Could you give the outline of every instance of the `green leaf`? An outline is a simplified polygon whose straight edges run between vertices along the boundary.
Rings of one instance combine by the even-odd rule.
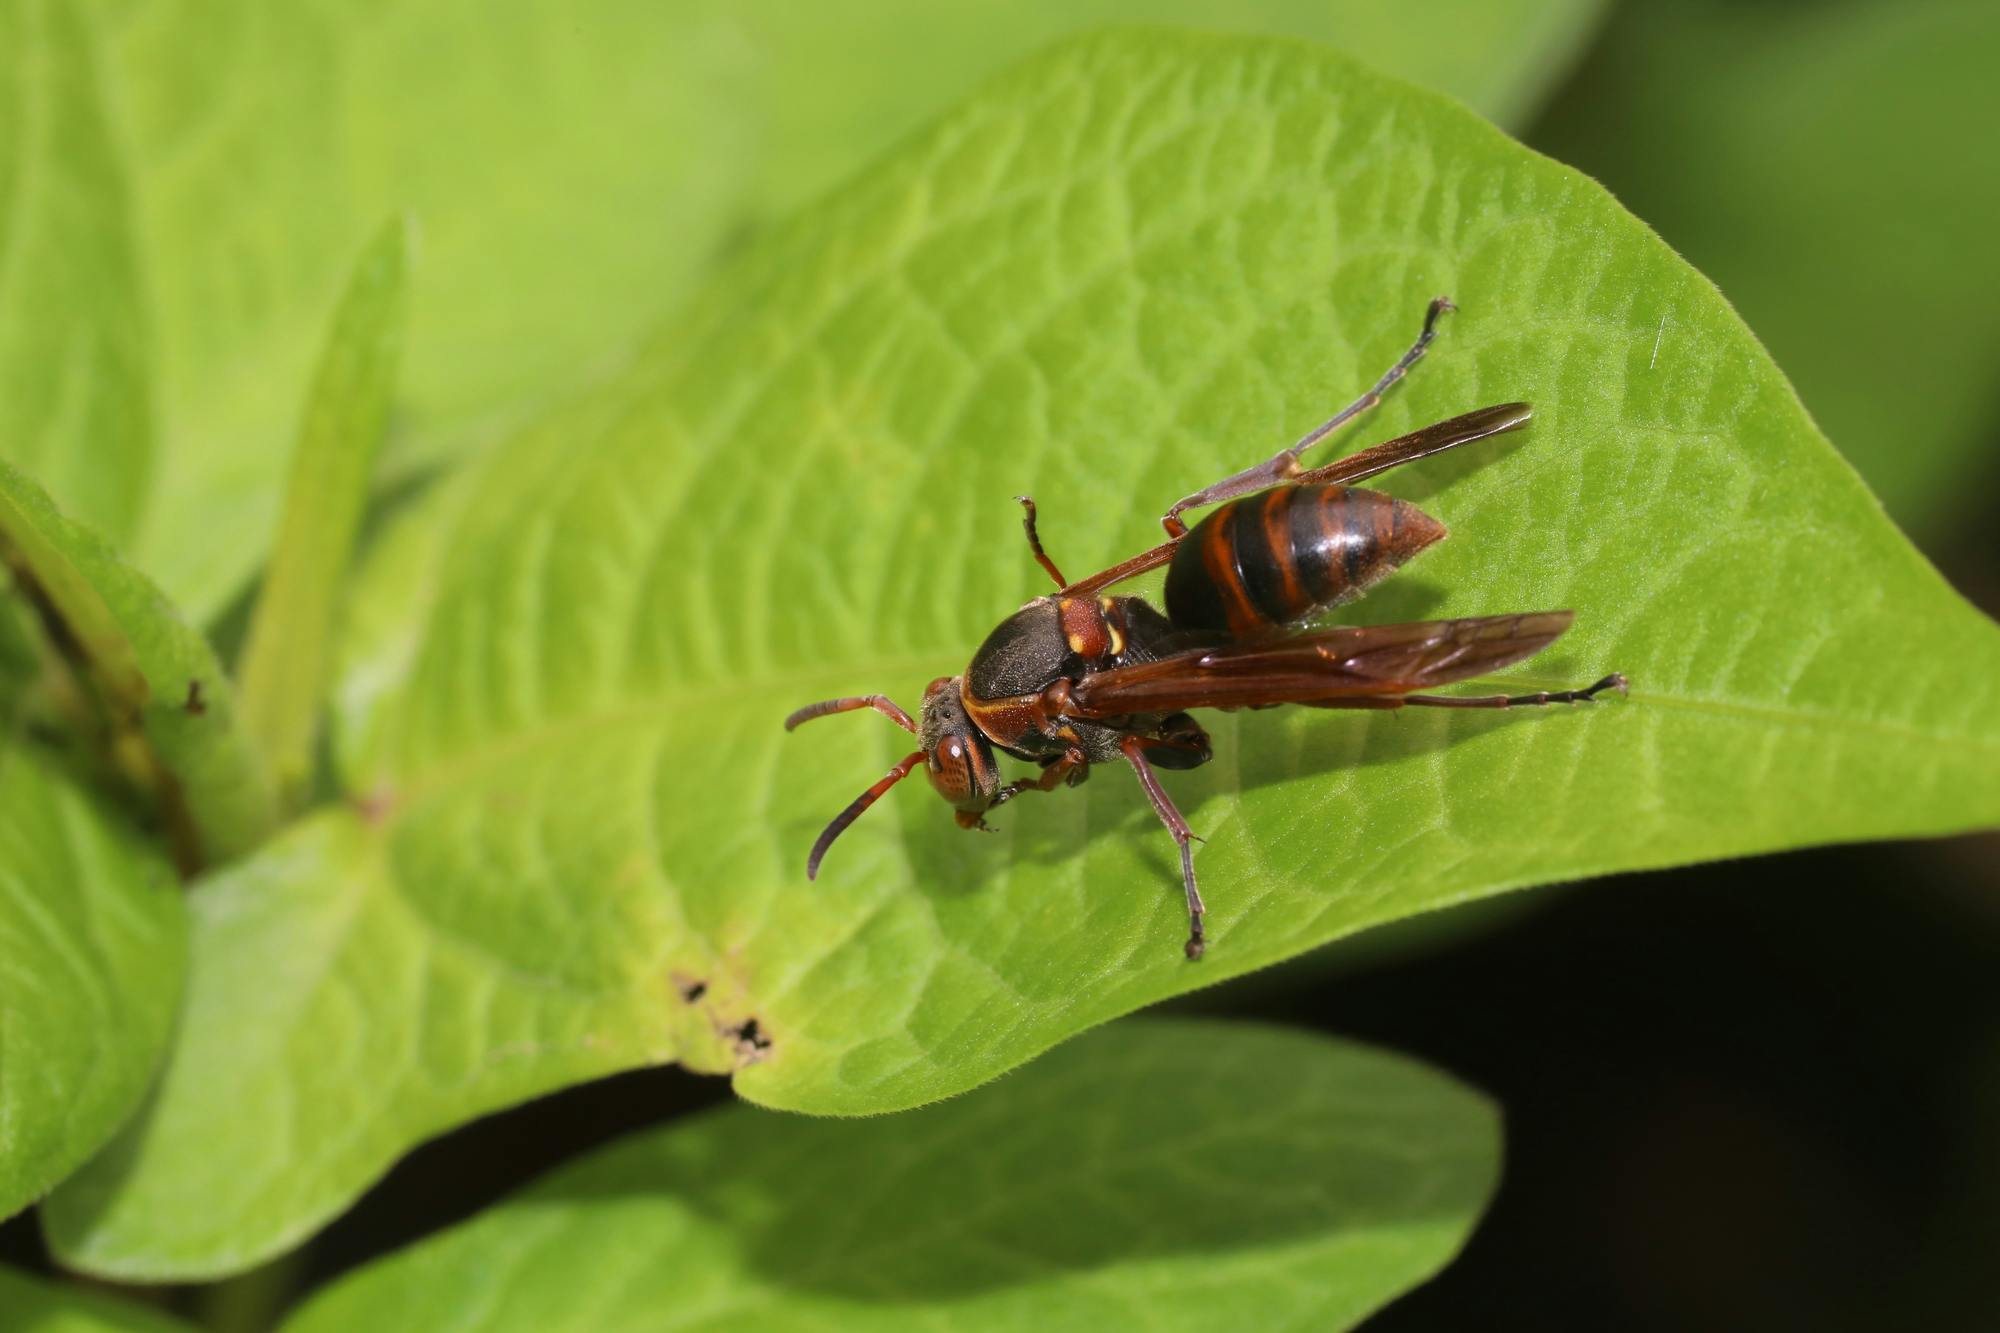
[[[177,883],[161,854],[19,744],[0,737],[0,1218],[16,1213],[42,1195],[96,1151],[137,1107],[165,1048],[183,978],[187,932]],[[13,1308],[0,1292],[0,1310]]]
[[[268,832],[274,819],[274,800],[261,761],[235,720],[231,690],[211,649],[147,579],[125,564],[96,532],[61,515],[34,481],[0,460],[0,557],[45,622],[47,640],[59,650],[97,706],[104,749],[154,801],[184,866],[225,859],[250,848]]]
[[[234,1272],[282,1251],[311,1232],[415,1141],[483,1110],[518,1102],[550,1087],[673,1057],[672,1027],[692,1020],[664,976],[648,977],[622,955],[669,930],[636,877],[622,903],[598,902],[579,920],[553,895],[538,906],[526,897],[484,924],[485,934],[453,939],[438,932],[422,894],[436,850],[346,812],[330,812],[290,828],[253,857],[202,885],[190,899],[193,927],[189,988],[174,1053],[145,1119],[47,1201],[41,1214],[51,1243],[70,1266],[147,1281]],[[540,947],[552,935],[574,956],[552,960]],[[651,1006],[635,1006],[631,998],[649,987]]]
[[[134,557],[199,616],[215,612],[270,549],[286,455],[328,323],[357,253],[389,214],[411,215],[425,240],[424,294],[407,342],[397,427],[441,449],[482,442],[619,356],[725,235],[754,141],[749,121],[718,115],[745,91],[744,56],[722,7],[628,1],[594,6],[588,20],[539,0],[416,0],[387,12],[353,5],[312,12],[240,1],[200,6],[97,5],[90,9],[117,100],[145,259],[146,300],[154,315],[161,430],[154,514]],[[212,541],[217,513],[230,515],[232,541]]]
[[[1324,40],[1369,65],[1456,96],[1503,125],[1521,122],[1562,75],[1606,6],[1599,0],[1437,0],[1417,7],[1388,0],[1348,0],[1338,5],[1262,0],[1220,5],[1211,0],[988,0],[942,5],[919,0],[872,0],[835,6],[747,7],[742,14],[751,47],[761,54],[755,97],[767,126],[751,212],[764,218],[818,195],[970,89],[1033,50],[1061,38],[1120,22],[1172,23]]]
[[[363,574],[340,701],[343,780],[357,805],[198,895],[195,998],[225,1031],[188,1030],[188,1051],[122,1175],[92,1173],[96,1202],[57,1232],[68,1258],[112,1271],[208,1271],[260,1258],[345,1203],[414,1141],[503,1102],[641,1057],[727,1069],[752,1101],[830,1114],[893,1111],[963,1091],[1104,1020],[1385,922],[1522,885],[1833,840],[1946,832],[2000,820],[2000,631],[1961,602],[1889,524],[1717,292],[1587,179],[1520,148],[1464,110],[1300,43],[1123,32],[1064,47],[997,83],[857,183],[754,246],[627,375],[515,440],[393,524]],[[1634,679],[1631,701],[1550,713],[1349,715],[1300,710],[1214,716],[1215,763],[1165,780],[1197,831],[1212,923],[1209,959],[1189,965],[1172,847],[1125,773],[1008,807],[995,837],[968,838],[919,784],[895,791],[854,827],[808,885],[804,853],[823,824],[909,743],[870,713],[781,731],[796,704],[871,688],[904,698],[963,665],[988,628],[1041,588],[1010,496],[1032,489],[1057,561],[1089,570],[1155,541],[1167,502],[1290,441],[1392,361],[1437,291],[1462,303],[1424,364],[1369,424],[1370,438],[1513,397],[1537,403],[1535,429],[1394,473],[1455,535],[1361,606],[1371,621],[1573,607],[1578,626],[1511,688],[1580,683],[1616,667]],[[215,1160],[210,1147],[252,1080],[324,1131],[292,1133],[284,1160]],[[257,878],[267,930],[241,932],[226,908]],[[354,1091],[323,1106],[322,1062]]]
[[[128,1302],[122,1301],[96,1291],[70,1286],[57,1286],[0,1265],[0,1309],[7,1313],[10,1328],[36,1333],[188,1333],[189,1325]]]
[[[311,776],[319,721],[331,672],[330,647],[336,601],[365,505],[393,389],[402,336],[408,240],[405,221],[394,218],[363,254],[337,313],[306,410],[294,456],[277,546],[251,622],[241,675],[245,727],[260,746],[281,789],[296,797]]]
[[[1991,461],[1996,421],[1993,367],[2000,358],[2000,304],[1984,296],[2000,289],[2000,250],[1992,242],[2000,207],[2000,154],[1968,146],[1965,136],[2000,124],[2000,83],[1989,75],[2000,40],[2000,8],[1981,0],[1911,0],[1893,5],[1627,5],[1573,95],[1543,129],[1547,150],[1597,176],[1719,284],[1773,350],[1830,438],[1866,477],[1892,514],[1921,534],[1953,519],[1984,525],[1987,511],[1963,482]]]
[[[29,0],[0,6],[0,455],[43,478],[72,511],[123,543],[135,537],[155,484],[148,338],[137,265],[132,202],[85,13],[78,5]]]
[[[632,1137],[570,1165],[465,1225],[352,1275],[313,1300],[284,1327],[295,1333],[402,1325],[469,1330],[573,1328],[719,1329],[1345,1329],[1434,1272],[1460,1247],[1498,1177],[1498,1120],[1483,1099],[1414,1063],[1322,1038],[1251,1026],[1181,1022],[1124,1024],[1074,1044],[1004,1084],[906,1117],[843,1122],[783,1117],[739,1107]]]
[[[908,0],[762,11],[715,3],[601,2],[580,22],[571,7],[538,0],[411,0],[381,14],[366,6],[42,4],[22,6],[0,43],[32,156],[0,171],[0,197],[18,181],[36,278],[0,288],[0,369],[21,411],[54,420],[41,443],[2,445],[76,511],[97,519],[199,620],[219,611],[270,549],[288,440],[351,260],[386,215],[408,213],[421,224],[425,254],[423,306],[410,331],[390,462],[408,471],[493,441],[621,361],[729,243],[894,142],[984,74],[1066,32],[1143,14],[1324,37],[1509,116],[1529,107],[1589,26],[1600,0],[1441,0],[1416,12],[1380,1],[1331,7],[1305,0],[1179,0],[1166,12],[1140,0],[925,6]]]

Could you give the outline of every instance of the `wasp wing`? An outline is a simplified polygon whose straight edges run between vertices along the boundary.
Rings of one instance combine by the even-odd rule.
[[[1299,474],[1293,480],[1295,484],[1352,483],[1440,452],[1526,426],[1533,417],[1532,408],[1527,403],[1514,402],[1481,408],[1396,438]]]
[[[1193,650],[1155,661],[1090,672],[1072,686],[1067,715],[1093,719],[1204,708],[1231,708],[1294,704],[1328,707],[1369,707],[1370,703],[1485,675],[1532,656],[1564,633],[1573,621],[1572,612],[1558,611],[1364,627],[1342,627],[1275,640]]]

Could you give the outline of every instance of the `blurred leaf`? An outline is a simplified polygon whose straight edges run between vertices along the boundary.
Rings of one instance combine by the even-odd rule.
[[[1147,15],[1324,37],[1509,116],[1529,107],[1594,20],[1600,0],[1452,0],[1413,11],[1378,0],[1331,7],[1300,0],[1051,3],[745,7],[624,0],[587,9],[545,0],[414,0],[394,6],[149,5],[117,0],[74,6],[28,0],[0,30],[0,97],[32,131],[0,166],[0,198],[15,181],[20,253],[0,330],[1,403],[32,431],[0,448],[47,475],[55,494],[108,529],[198,620],[212,618],[263,558],[275,533],[284,454],[349,263],[384,215],[407,212],[421,223],[426,264],[398,402],[396,458],[406,470],[493,440],[618,363],[730,239],[852,170],[991,70],[1065,32],[1111,19]]]
[[[2000,121],[2000,8],[1986,0],[1913,0],[1898,4],[1627,5],[1580,81],[1541,126],[1538,146],[1598,177],[1720,285],[1781,362],[1826,433],[1871,483],[1893,515],[1921,532],[1950,517],[1986,519],[1964,487],[1969,472],[1992,459],[2000,415],[2000,305],[1991,295],[2000,289],[2000,156],[1986,140]]]
[[[1961,602],[1888,523],[1716,291],[1598,189],[1453,106],[1304,45],[1258,40],[1127,32],[1069,46],[1002,80],[856,184],[756,245],[626,377],[519,438],[406,514],[370,556],[341,694],[343,777],[355,802],[202,893],[185,1061],[119,1170],[90,1173],[89,1204],[54,1213],[66,1257],[111,1272],[211,1272],[268,1254],[341,1206],[418,1139],[507,1101],[642,1058],[728,1069],[751,1100],[826,1113],[886,1112],[961,1092],[1108,1018],[1387,921],[1521,885],[1821,841],[1950,831],[2000,819],[2000,631]],[[967,838],[920,787],[898,791],[847,834],[815,886],[801,872],[813,834],[907,744],[879,717],[836,718],[787,738],[779,722],[799,702],[875,687],[908,699],[1039,586],[1009,496],[1033,489],[1058,561],[1087,570],[1152,542],[1170,499],[1291,439],[1393,359],[1436,291],[1463,303],[1431,357],[1371,424],[1378,436],[1495,400],[1533,399],[1535,432],[1414,467],[1394,484],[1451,523],[1457,536],[1366,603],[1370,620],[1573,606],[1578,626],[1516,689],[1632,673],[1633,700],[1555,714],[1221,715],[1215,764],[1167,780],[1199,833],[1213,930],[1209,960],[1188,965],[1171,846],[1125,774],[1008,808],[998,837]],[[283,1156],[214,1158],[215,1132],[256,1106],[295,1108]]]
[[[1498,1119],[1479,1097],[1414,1063],[1317,1037],[1249,1026],[1179,1022],[1125,1024],[1078,1042],[1003,1084],[906,1117],[841,1122],[777,1116],[739,1107],[629,1138],[567,1167],[461,1227],[364,1269],[313,1300],[286,1329],[341,1330],[395,1326],[470,1330],[623,1329],[1346,1329],[1441,1267],[1462,1244],[1498,1177]]]
[[[329,334],[294,453],[276,551],[260,591],[241,670],[245,725],[258,742],[284,795],[296,798],[312,774],[317,734],[331,675],[331,643],[336,604],[370,488],[376,454],[394,386],[402,335],[408,240],[405,222],[393,219],[362,254]]]
[[[0,563],[0,734],[10,734],[25,696],[33,687],[40,673],[39,650],[24,618],[25,611],[11,594],[11,578]]]
[[[138,1105],[167,1042],[183,978],[186,928],[177,884],[163,856],[10,738],[0,736],[0,1218],[21,1211],[94,1153]],[[14,1309],[0,1288],[0,1312]]]
[[[1041,45],[1106,24],[1143,22],[1294,36],[1330,43],[1367,64],[1455,96],[1503,125],[1522,122],[1561,77],[1607,6],[1600,0],[1436,0],[1418,7],[1391,0],[1344,0],[1331,4],[1259,0],[1221,6],[1213,0],[964,0],[945,6],[922,0],[871,0],[861,5],[745,7],[753,47],[762,54],[758,98],[768,120],[753,214],[768,216],[821,192],[987,78]]]
[[[94,1291],[46,1282],[0,1265],[0,1308],[7,1316],[6,1327],[19,1333],[190,1333],[188,1325],[148,1309]]]
[[[155,802],[184,863],[224,860],[251,847],[269,831],[274,817],[274,801],[259,758],[235,720],[231,690],[209,646],[144,577],[126,565],[94,531],[61,515],[32,480],[0,461],[0,553],[20,590],[46,621],[47,637],[92,694],[104,725],[102,747]]]
[[[215,612],[264,557],[276,528],[281,476],[326,327],[357,253],[387,215],[409,213],[421,226],[425,282],[409,338],[397,417],[404,431],[459,443],[485,438],[620,353],[724,235],[751,155],[749,123],[719,111],[741,103],[747,54],[721,6],[620,0],[587,10],[545,0],[420,0],[392,6],[149,5],[103,0],[91,7],[132,173],[163,421],[153,518],[135,555],[165,586],[203,618]],[[212,539],[225,520],[232,540]]]
[[[71,510],[122,543],[133,539],[155,483],[147,341],[136,267],[132,203],[84,13],[78,6],[37,0],[0,5],[0,455],[43,478]]]

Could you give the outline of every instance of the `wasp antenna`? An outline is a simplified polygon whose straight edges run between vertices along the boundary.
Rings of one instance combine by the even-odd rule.
[[[870,708],[889,718],[912,735],[919,729],[905,711],[884,695],[866,695],[831,699],[807,705],[792,712],[785,720],[785,730],[791,731],[804,722],[827,715],[866,708]]]
[[[809,880],[815,879],[821,861],[835,839],[878,799],[925,759],[926,751],[918,750],[907,755],[880,780],[865,791],[832,820],[813,845],[807,861],[807,875]]]

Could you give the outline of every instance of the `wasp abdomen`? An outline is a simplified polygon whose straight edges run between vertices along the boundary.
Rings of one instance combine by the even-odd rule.
[[[1172,556],[1165,587],[1167,614],[1177,628],[1215,631],[1242,640],[1264,635],[1326,607],[1352,599],[1447,533],[1443,525],[1413,506],[1377,491],[1338,485],[1282,486],[1220,506],[1183,538]]]

